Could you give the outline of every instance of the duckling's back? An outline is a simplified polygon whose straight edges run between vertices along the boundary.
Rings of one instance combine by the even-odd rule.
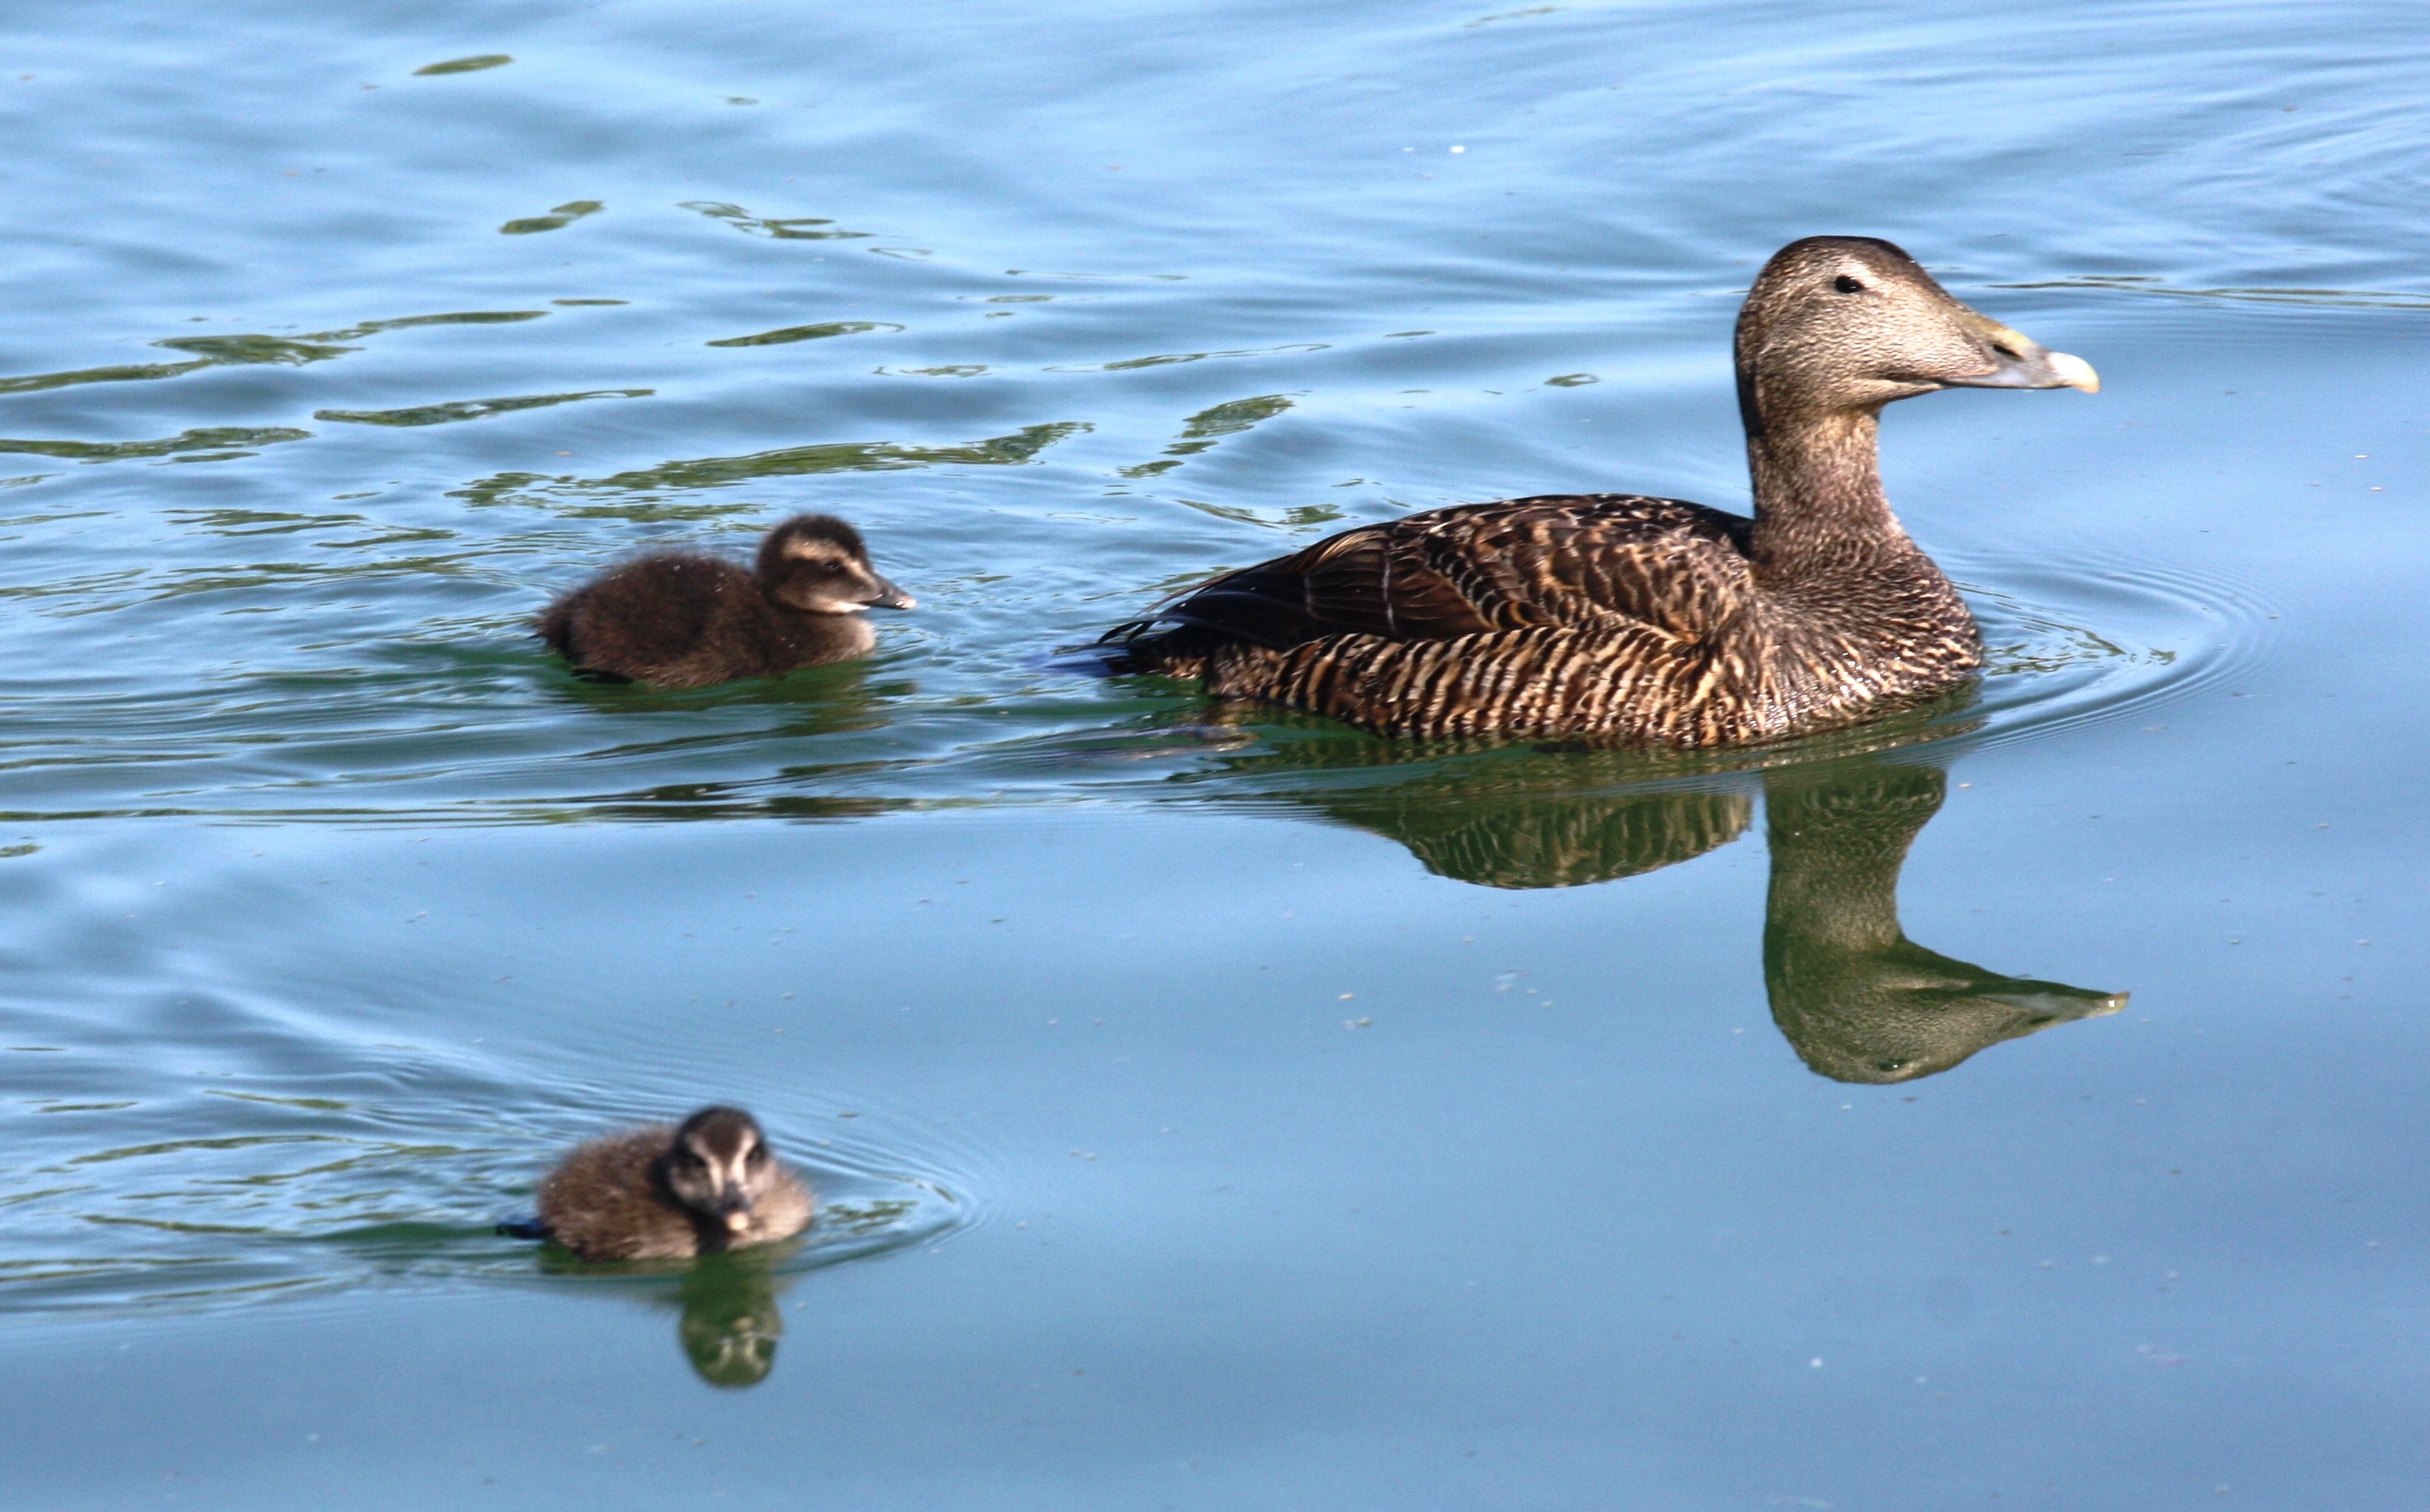
[[[674,1131],[666,1125],[651,1125],[600,1138],[578,1146],[544,1180],[539,1191],[539,1214],[551,1238],[587,1261],[691,1257],[700,1251],[699,1236],[691,1220],[660,1194],[652,1173],[652,1163],[668,1149]]]
[[[781,670],[788,663],[768,629],[768,607],[749,573],[732,562],[702,554],[661,552],[636,558],[557,600],[540,616],[535,628],[551,645],[584,673],[673,688],[701,687]]]

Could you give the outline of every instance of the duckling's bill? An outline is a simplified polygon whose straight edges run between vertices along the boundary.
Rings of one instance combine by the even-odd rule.
[[[887,578],[873,573],[869,574],[874,586],[873,595],[864,601],[870,606],[905,610],[916,608],[918,600]]]

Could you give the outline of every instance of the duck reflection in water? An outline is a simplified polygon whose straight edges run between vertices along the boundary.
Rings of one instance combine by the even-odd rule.
[[[1775,1022],[1811,1070],[1842,1082],[1893,1083],[1944,1072],[1986,1047],[2062,1022],[2118,1012],[2128,996],[2003,974],[1933,952],[1907,939],[1899,922],[1895,889],[1911,842],[1943,801],[1945,775],[1935,768],[1875,762],[1849,772],[1795,768],[1766,774],[1765,790],[1771,872],[1764,939],[1765,980]]]
[[[1864,757],[1774,768],[1762,774],[1772,866],[1763,949],[1765,981],[1775,1023],[1809,1069],[1840,1082],[1895,1083],[1944,1072],[1987,1047],[2065,1022],[2118,1012],[2128,996],[1997,972],[1927,950],[1906,938],[1898,917],[1896,887],[1912,840],[1944,801],[1944,772],[1918,762]],[[1485,886],[1523,889],[1579,886],[1648,872],[1710,852],[1739,837],[1753,814],[1747,791],[1681,789],[1580,794],[1598,757],[1555,756],[1589,764],[1551,776],[1536,755],[1510,753],[1479,768],[1454,763],[1414,782],[1294,794],[1293,803],[1402,842],[1434,873]],[[1492,766],[1511,759],[1519,773],[1498,779]]]

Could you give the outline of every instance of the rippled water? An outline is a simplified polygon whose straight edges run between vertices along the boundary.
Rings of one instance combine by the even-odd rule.
[[[2419,1496],[2430,1260],[2418,975],[2423,410],[2423,27],[2398,4],[1679,5],[1197,7],[263,4],[195,9],[23,4],[0,18],[0,1336],[28,1504],[687,1504],[713,1495],[889,1506],[2411,1506]],[[1695,756],[1383,741],[1058,656],[1199,576],[1404,510],[1523,492],[1639,490],[1745,507],[1727,333],[1753,268],[1793,236],[1888,235],[1969,302],[2102,369],[2102,394],[1948,393],[1897,407],[1885,427],[1891,497],[1979,610],[1991,673],[1946,704],[1781,748]],[[527,634],[547,597],[644,545],[745,551],[771,521],[807,507],[846,515],[919,603],[863,665],[682,694],[581,683]],[[753,1105],[825,1205],[799,1249],[686,1274],[575,1272],[493,1231],[570,1140],[715,1098]]]

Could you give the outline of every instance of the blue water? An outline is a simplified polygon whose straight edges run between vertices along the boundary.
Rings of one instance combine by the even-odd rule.
[[[25,4],[0,17],[0,1387],[12,1497],[30,1506],[523,1506],[1847,1508],[2415,1507],[2430,1381],[2420,734],[2430,276],[2422,261],[2430,35],[2407,5],[2300,4],[1302,6]],[[1103,681],[1057,655],[1201,575],[1406,509],[1534,491],[1642,490],[1745,507],[1727,333],[1746,280],[1777,244],[1817,231],[1889,236],[1966,301],[2102,370],[2101,395],[1960,392],[1898,407],[1884,428],[1890,495],[1985,621],[1993,670],[1972,696],[1815,742],[1705,756],[1392,743],[1153,681]],[[865,664],[685,694],[577,682],[525,630],[547,597],[645,544],[744,551],[771,521],[806,507],[846,515],[920,603]],[[801,1246],[687,1275],[574,1272],[492,1231],[570,1141],[716,1099],[753,1106],[825,1205]]]

